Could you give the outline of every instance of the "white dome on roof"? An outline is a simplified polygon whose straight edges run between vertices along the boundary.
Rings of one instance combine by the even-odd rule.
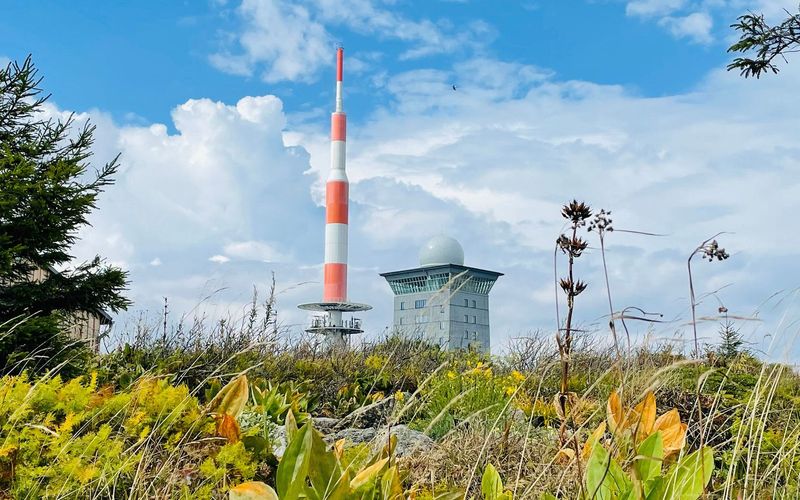
[[[457,240],[447,236],[440,235],[432,238],[421,248],[419,255],[419,262],[420,266],[428,266],[454,264],[464,266],[464,252],[462,247]]]

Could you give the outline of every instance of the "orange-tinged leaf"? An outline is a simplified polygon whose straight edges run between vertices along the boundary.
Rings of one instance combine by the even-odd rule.
[[[601,422],[599,426],[595,430],[592,434],[587,440],[583,447],[582,451],[581,456],[583,460],[588,460],[591,454],[592,447],[597,444],[602,437],[605,432],[606,426],[606,422]]]
[[[608,427],[611,432],[614,433],[623,426],[623,411],[621,402],[619,396],[616,391],[613,391],[608,398],[607,407],[607,415]]]
[[[347,440],[343,438],[335,442],[332,450],[337,459],[340,460],[342,459],[344,448],[346,441]]]
[[[561,463],[567,463],[572,461],[575,457],[575,451],[570,448],[563,448],[558,451],[555,458],[555,461]]]
[[[637,431],[637,439],[641,440],[650,435],[653,431],[656,418],[656,404],[655,397],[652,391],[648,391],[644,398],[633,410],[629,426],[636,427]]]
[[[255,481],[243,483],[229,490],[229,499],[232,500],[280,500],[279,499],[274,489],[262,482]]]
[[[686,433],[687,425],[682,423],[677,409],[673,409],[665,413],[658,418],[655,423],[655,430],[661,431],[663,437],[664,449],[665,455],[679,451],[685,446]]]
[[[237,418],[249,399],[249,385],[246,375],[242,374],[226,384],[212,400],[209,404],[209,411],[218,414],[228,414]]]
[[[240,439],[240,429],[236,418],[228,414],[222,414],[217,420],[217,433],[219,436],[227,439],[229,443],[237,443]]]
[[[359,472],[350,482],[350,487],[353,489],[357,489],[360,487],[365,485],[377,477],[389,460],[388,458],[384,458]]]

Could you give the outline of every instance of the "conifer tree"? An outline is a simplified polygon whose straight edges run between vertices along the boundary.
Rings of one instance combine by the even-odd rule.
[[[95,208],[100,193],[111,184],[118,167],[118,156],[95,171],[90,161],[94,127],[88,123],[76,127],[73,115],[63,120],[47,118],[44,106],[49,96],[42,93],[36,69],[29,56],[21,65],[15,62],[0,70],[0,370],[6,372],[39,371],[56,367],[73,372],[79,369],[88,352],[83,344],[69,339],[65,332],[75,312],[105,309],[115,312],[127,308],[129,302],[123,295],[127,282],[126,271],[107,265],[100,257],[72,267],[73,258],[69,253],[78,236],[78,230],[88,224],[87,216]],[[46,272],[43,279],[33,280],[33,274],[36,269],[56,272]]]

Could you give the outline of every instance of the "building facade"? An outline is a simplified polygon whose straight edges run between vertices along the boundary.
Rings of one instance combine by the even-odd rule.
[[[94,310],[83,310],[72,313],[67,320],[65,327],[67,332],[72,338],[85,342],[89,348],[95,352],[99,352],[99,341],[101,333],[108,329],[113,325],[113,321],[110,315],[106,312],[100,309]],[[52,275],[59,273],[55,269],[50,267],[45,269],[37,267],[31,273],[29,280],[36,283],[41,283],[45,281]]]
[[[502,273],[465,266],[462,246],[454,239],[444,236],[437,236],[428,242],[420,251],[420,267],[381,274],[388,282],[394,294],[393,330],[406,337],[418,338],[450,350],[471,348],[489,353],[491,346],[489,307],[489,293],[497,279]]]

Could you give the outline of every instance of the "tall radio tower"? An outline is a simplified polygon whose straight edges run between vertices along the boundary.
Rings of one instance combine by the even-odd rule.
[[[326,214],[323,300],[319,303],[299,304],[300,309],[322,313],[314,316],[307,332],[324,335],[329,345],[345,345],[349,335],[363,332],[360,319],[352,317],[352,313],[370,310],[370,305],[349,302],[347,295],[348,219],[349,184],[346,173],[346,116],[343,110],[342,88],[343,80],[343,47],[337,48],[337,70],[335,110],[331,118],[331,167],[326,186]],[[345,313],[350,313],[351,317],[345,318]]]

